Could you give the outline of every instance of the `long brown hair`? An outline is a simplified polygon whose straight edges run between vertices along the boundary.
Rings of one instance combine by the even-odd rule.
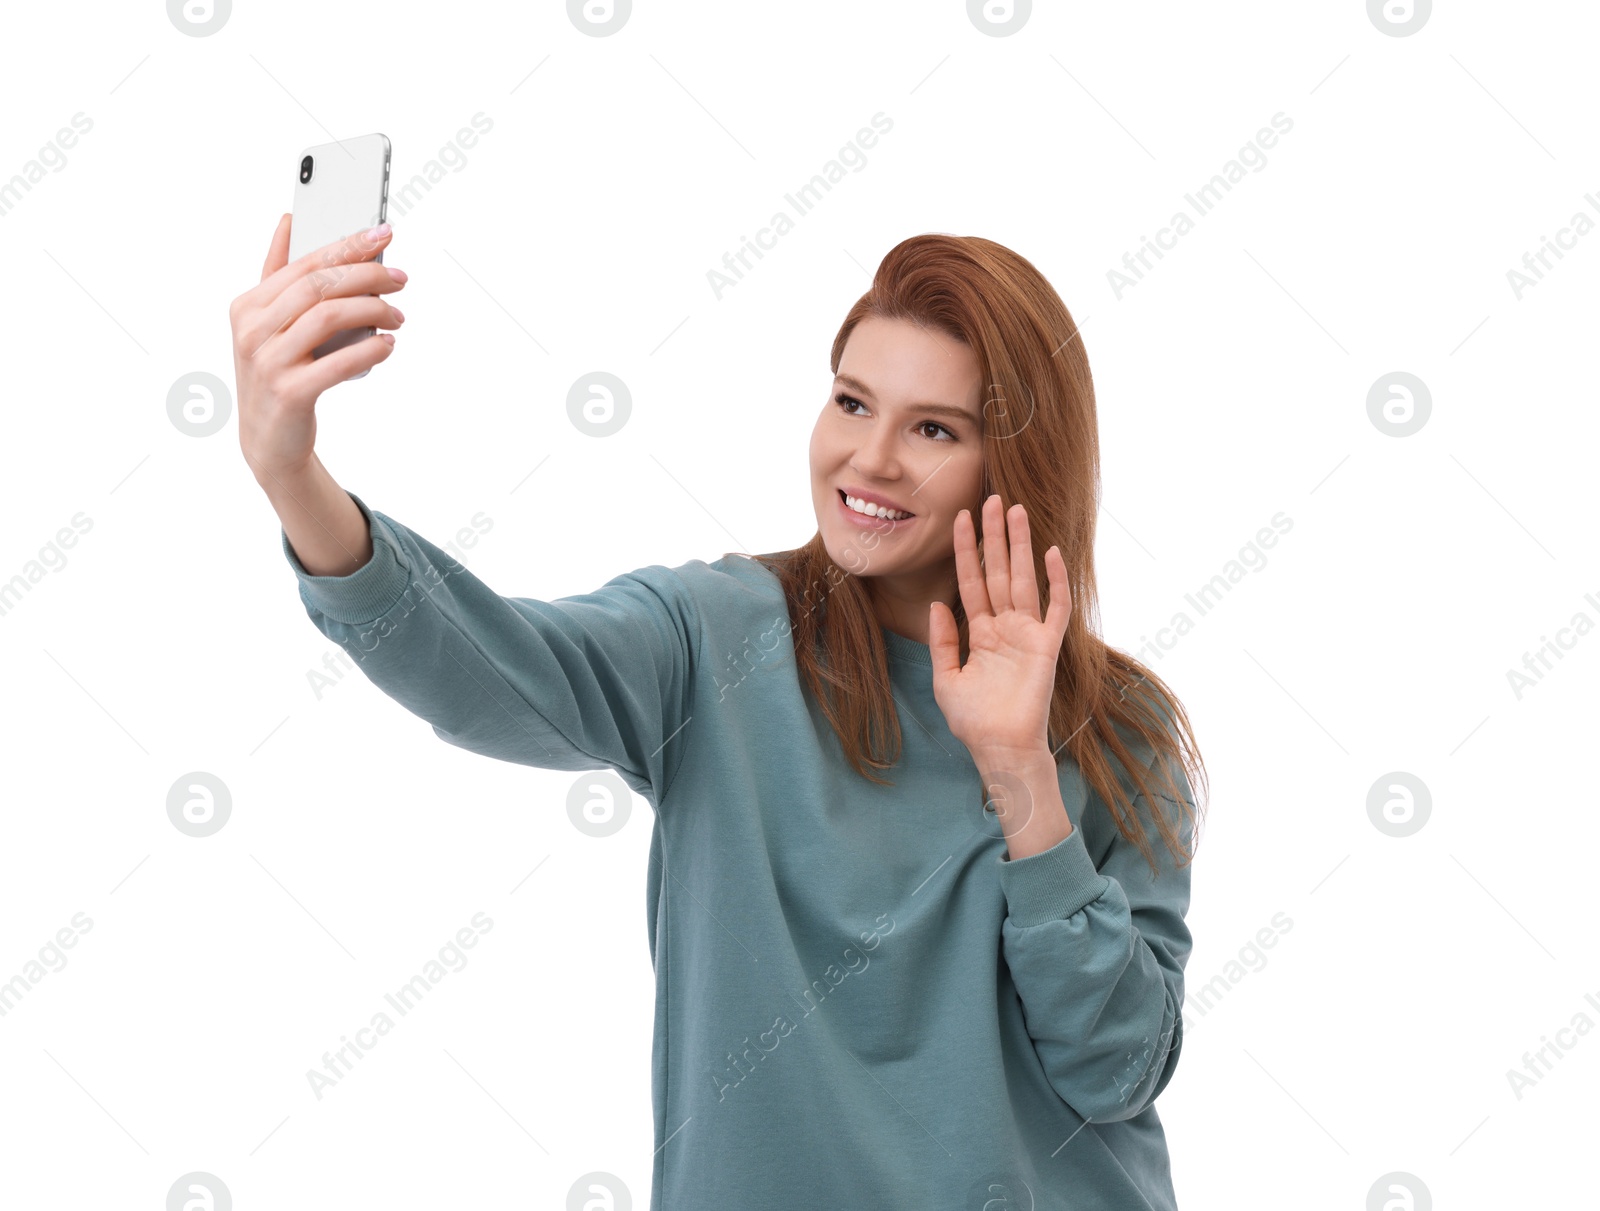
[[[1020,501],[1027,509],[1042,610],[1048,607],[1049,581],[1042,553],[1058,544],[1066,567],[1072,603],[1049,714],[1048,740],[1058,762],[1070,755],[1125,837],[1157,868],[1143,825],[1112,763],[1127,772],[1137,795],[1150,804],[1156,797],[1181,807],[1176,827],[1166,812],[1154,812],[1158,832],[1181,867],[1194,856],[1179,831],[1195,822],[1193,797],[1179,789],[1172,771],[1204,780],[1204,769],[1188,718],[1177,698],[1151,669],[1100,639],[1093,557],[1100,481],[1095,397],[1087,356],[1075,322],[1055,290],[1031,263],[1010,249],[982,237],[924,234],[904,240],[883,257],[869,290],[851,307],[832,345],[830,367],[836,373],[852,329],[867,316],[904,320],[955,337],[975,350],[985,381],[983,499],[998,492],[1004,509]],[[859,566],[844,569],[828,554],[820,532],[798,549],[752,557],[773,571],[782,585],[790,617],[798,672],[838,736],[846,757],[858,774],[879,783],[891,782],[872,773],[897,763],[902,743],[880,627]],[[958,596],[954,610],[963,659],[968,649],[968,624]],[[1159,765],[1164,794],[1150,779]]]

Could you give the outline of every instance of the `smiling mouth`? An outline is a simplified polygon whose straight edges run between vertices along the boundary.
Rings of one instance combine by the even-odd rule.
[[[846,509],[861,517],[871,520],[878,520],[894,522],[899,521],[909,521],[918,515],[902,510],[896,510],[907,514],[902,518],[895,518],[879,517],[874,514],[866,514],[852,508],[849,504],[847,494],[842,490],[836,490],[839,498]]]

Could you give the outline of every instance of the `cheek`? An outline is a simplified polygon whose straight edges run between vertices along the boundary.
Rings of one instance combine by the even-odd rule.
[[[963,458],[949,460],[932,482],[936,484],[943,480],[937,500],[938,512],[952,522],[958,513],[965,508],[972,509],[975,519],[980,518],[983,480],[983,464],[981,457],[968,456]]]
[[[841,454],[837,437],[828,432],[825,424],[819,422],[813,430],[808,449],[809,465],[814,478],[821,479],[831,475],[841,460]]]
[[[822,468],[824,444],[820,422],[813,430],[810,439],[808,449],[809,464],[813,475],[819,473]]]
[[[975,460],[961,479],[962,490],[957,508],[967,507],[972,509],[975,517],[981,513],[984,469],[981,458]]]

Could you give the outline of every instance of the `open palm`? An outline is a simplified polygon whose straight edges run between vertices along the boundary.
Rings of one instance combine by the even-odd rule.
[[[1048,716],[1055,684],[1055,672],[1071,610],[1071,598],[1064,561],[1055,545],[1044,554],[1051,599],[1042,621],[1026,509],[1014,504],[1007,520],[998,495],[991,495],[983,504],[985,560],[980,567],[972,514],[964,509],[954,522],[954,543],[959,592],[968,623],[968,660],[960,663],[958,630],[952,609],[940,601],[932,603],[929,624],[934,696],[952,734],[972,751],[1019,751],[1047,744]]]

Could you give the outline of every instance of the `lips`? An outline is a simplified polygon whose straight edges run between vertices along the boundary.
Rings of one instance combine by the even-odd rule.
[[[914,512],[887,500],[881,498],[869,493],[839,489],[838,494],[843,502],[848,495],[871,505],[886,507],[892,510],[908,514],[906,520],[917,515]],[[846,500],[846,507],[849,507]]]
[[[837,492],[841,513],[846,521],[864,530],[870,530],[880,533],[892,533],[913,524],[921,518],[914,514],[900,519],[892,519],[866,515],[851,508],[846,502],[843,490]]]

